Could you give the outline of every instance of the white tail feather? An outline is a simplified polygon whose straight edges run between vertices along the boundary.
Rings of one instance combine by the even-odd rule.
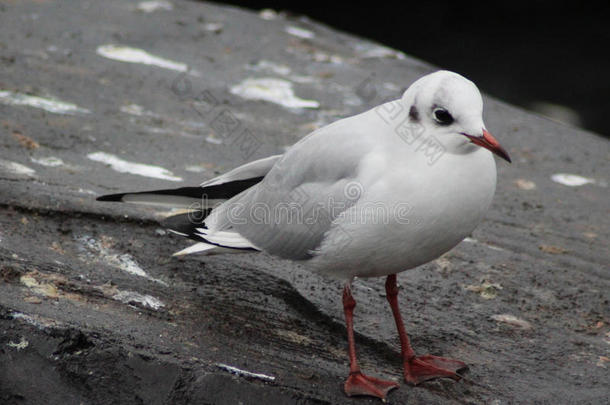
[[[225,199],[199,199],[190,197],[170,195],[149,193],[139,194],[141,193],[135,193],[131,194],[127,193],[122,197],[121,201],[126,203],[139,204],[169,208],[181,208],[204,209],[211,208],[225,201]]]
[[[219,248],[218,246],[205,243],[201,242],[200,242],[174,253],[172,256],[180,256],[195,253],[204,252],[212,250]]]
[[[173,254],[172,256],[181,256],[196,253],[202,253],[206,255],[233,253],[243,253],[248,251],[243,250],[226,248],[219,246],[214,245],[203,242],[199,242]]]
[[[230,248],[237,248],[241,249],[248,248],[258,249],[249,241],[238,233],[230,231],[212,231],[208,229],[202,228],[196,228],[197,234],[209,242]]]

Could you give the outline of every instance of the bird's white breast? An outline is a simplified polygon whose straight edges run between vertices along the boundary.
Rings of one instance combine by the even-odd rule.
[[[495,161],[489,151],[474,146],[468,154],[446,154],[433,164],[422,155],[415,154],[402,164],[384,165],[379,163],[379,156],[371,155],[368,161],[364,161],[358,178],[362,180],[362,197],[357,204],[345,212],[337,219],[309,264],[317,271],[340,278],[384,276],[406,270],[433,260],[452,248],[472,232],[484,216],[492,200],[496,184],[496,172]],[[396,158],[386,157],[386,162],[396,162]]]

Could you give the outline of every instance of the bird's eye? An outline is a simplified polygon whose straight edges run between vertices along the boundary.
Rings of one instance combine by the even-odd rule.
[[[436,122],[440,124],[445,126],[450,125],[454,122],[454,118],[452,116],[446,109],[442,108],[437,108],[433,110],[433,115]]]

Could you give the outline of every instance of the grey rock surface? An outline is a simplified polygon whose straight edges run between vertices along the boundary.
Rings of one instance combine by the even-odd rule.
[[[278,153],[318,127],[398,97],[412,81],[435,68],[413,58],[307,20],[195,2],[175,1],[154,11],[129,1],[65,1],[45,2],[0,2],[0,389],[1,403],[128,403],[293,404],[378,403],[370,398],[345,398],[341,388],[348,369],[339,283],[319,278],[291,263],[256,254],[175,259],[170,255],[189,243],[166,233],[156,222],[164,213],[157,209],[95,202],[96,194],[194,185],[252,159]],[[469,239],[435,262],[399,275],[403,311],[416,351],[460,358],[471,366],[463,382],[433,381],[414,388],[404,384],[389,396],[390,403],[601,403],[607,400],[610,362],[608,164],[610,156],[608,141],[588,132],[561,125],[487,97],[485,116],[487,126],[508,150],[515,163],[498,162],[498,191],[486,220]],[[364,371],[372,375],[402,379],[398,343],[380,278],[355,283],[357,344]],[[259,94],[282,89],[276,102],[247,99],[243,89]],[[275,379],[229,373],[222,364]],[[126,62],[131,57],[149,64]]]

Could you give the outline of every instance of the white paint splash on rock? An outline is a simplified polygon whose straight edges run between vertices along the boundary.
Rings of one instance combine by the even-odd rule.
[[[150,295],[145,294],[141,294],[137,292],[126,290],[121,290],[112,296],[112,298],[118,301],[122,302],[126,304],[138,303],[143,306],[151,308],[157,310],[165,305],[162,301],[155,297]]]
[[[35,327],[41,330],[44,330],[50,327],[55,327],[63,325],[59,322],[51,319],[45,318],[38,316],[32,316],[24,313],[18,312],[11,312],[9,315],[12,319],[19,320]]]
[[[90,113],[90,111],[84,108],[78,107],[77,105],[59,100],[54,98],[47,98],[9,91],[0,91],[0,103],[7,105],[22,106],[27,106],[40,109],[57,114],[65,114]]]
[[[43,166],[50,167],[56,167],[63,166],[64,164],[63,160],[59,158],[53,156],[50,156],[46,157],[32,157],[30,158],[32,162]]]
[[[248,371],[240,369],[236,367],[221,363],[216,363],[216,366],[224,370],[237,375],[250,378],[254,378],[259,379],[270,382],[275,381],[275,377],[259,373],[255,373]]]
[[[490,317],[494,321],[503,323],[526,330],[532,329],[532,324],[511,314],[497,314]]]
[[[279,15],[278,14],[275,10],[271,9],[262,9],[259,13],[259,17],[264,20],[268,21],[277,19]]]
[[[121,173],[126,173],[172,181],[182,181],[181,177],[174,176],[172,172],[164,168],[157,166],[126,161],[114,155],[103,152],[95,152],[87,155],[87,158],[91,160],[107,164],[114,170]]]
[[[116,251],[110,247],[108,242],[98,240],[88,235],[84,235],[76,239],[81,243],[83,253],[80,257],[87,261],[94,261],[98,260],[107,264],[113,267],[118,268],[130,274],[148,279],[149,280],[167,286],[166,282],[152,277],[142,269],[133,256],[127,253],[121,253]]]
[[[285,28],[285,32],[293,36],[295,36],[304,39],[312,39],[316,36],[315,35],[312,31],[302,28],[294,26],[286,26]]]
[[[31,177],[35,175],[35,170],[30,168],[29,167],[19,163],[6,160],[0,159],[0,171],[4,171],[13,174],[26,176]]]
[[[220,22],[211,22],[203,24],[203,28],[205,31],[212,32],[217,34],[221,32],[224,28],[224,24]]]
[[[292,83],[286,80],[274,78],[247,78],[239,84],[231,87],[230,92],[243,98],[254,100],[262,100],[274,103],[289,108],[310,108],[315,109],[319,108],[319,102],[314,100],[307,100],[296,97],[292,87]]]
[[[519,189],[524,190],[532,190],[536,189],[536,185],[533,181],[525,179],[519,178],[514,181],[514,183]]]
[[[551,179],[555,182],[564,185],[574,187],[580,186],[588,184],[594,184],[596,181],[593,179],[584,177],[579,175],[562,173],[552,174]]]
[[[142,106],[135,104],[128,104],[130,105],[125,105],[120,107],[120,111],[124,113],[136,116],[145,116],[158,118],[159,116],[156,114],[148,110],[145,110]]]
[[[212,136],[207,136],[205,139],[206,142],[217,145],[223,144],[223,143],[222,139],[217,138]]]
[[[189,165],[184,167],[184,169],[189,172],[198,173],[202,173],[207,171],[206,167],[205,167],[201,165]]]
[[[10,341],[6,344],[7,346],[15,349],[18,351],[25,349],[29,346],[29,342],[24,338],[26,337],[21,337],[20,341],[17,343]]]
[[[291,68],[286,65],[276,63],[272,61],[266,60],[263,59],[254,64],[247,65],[246,68],[256,71],[270,71],[276,74],[281,75],[289,75],[291,72]]]
[[[155,66],[175,71],[183,72],[187,72],[188,68],[188,65],[153,55],[141,49],[113,44],[106,44],[98,47],[96,51],[98,54],[109,59],[130,63],[139,63],[141,64]]]
[[[355,43],[355,49],[359,56],[366,59],[371,58],[393,58],[401,60],[406,59],[406,55],[402,52],[388,47],[372,43],[363,42]]]
[[[502,248],[488,243],[481,242],[478,240],[474,238],[470,237],[467,237],[463,239],[463,242],[477,244],[481,244],[493,250],[500,251],[504,251],[506,250]]]
[[[173,4],[167,1],[160,1],[142,1],[136,6],[136,10],[141,11],[147,13],[151,13],[158,10],[169,11],[173,10]]]
[[[97,196],[98,194],[98,193],[92,190],[80,188],[77,188],[76,190],[77,192],[82,194],[93,195]]]

